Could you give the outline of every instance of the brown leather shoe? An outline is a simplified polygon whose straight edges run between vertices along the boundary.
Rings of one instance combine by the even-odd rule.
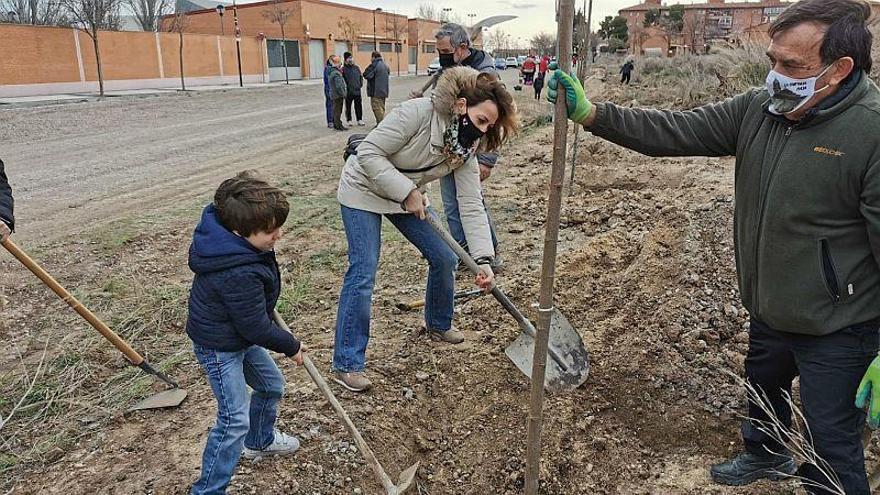
[[[370,381],[366,376],[364,372],[350,372],[334,371],[334,381],[349,390],[355,392],[363,392],[369,390],[372,385]]]
[[[432,340],[446,342],[452,344],[459,344],[464,342],[465,338],[463,333],[459,331],[453,326],[448,331],[437,331],[427,328],[426,331]]]

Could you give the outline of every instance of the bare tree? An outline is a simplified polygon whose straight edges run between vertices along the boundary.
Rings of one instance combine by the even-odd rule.
[[[702,48],[705,43],[706,21],[705,15],[699,15],[688,13],[683,17],[682,32],[682,36],[686,44],[690,46],[692,53],[699,53],[698,46]]]
[[[270,22],[279,25],[282,38],[282,54],[284,62],[285,74],[285,82],[289,85],[288,61],[286,47],[286,43],[285,26],[289,19],[293,14],[293,10],[284,6],[284,2],[280,0],[272,0],[262,12],[263,17]]]
[[[397,63],[397,73],[400,77],[400,61],[403,50],[401,42],[402,35],[406,34],[408,27],[406,22],[402,21],[398,15],[392,12],[390,16],[386,15],[385,18],[385,32],[386,36],[390,34],[393,38],[392,45],[392,49],[396,55]]]
[[[85,32],[92,38],[96,59],[100,95],[104,96],[103,68],[100,56],[99,41],[99,30],[118,30],[120,19],[119,13],[122,0],[60,0],[69,16],[72,24]]]
[[[3,13],[4,22],[37,25],[57,25],[64,26],[69,24],[63,7],[60,2],[53,0],[0,0],[0,13]]]
[[[184,33],[189,25],[189,19],[185,11],[177,11],[174,15],[169,26],[169,31],[178,33],[179,39],[179,64],[181,84],[182,91],[186,91],[185,80],[184,55]]]
[[[485,45],[487,48],[497,56],[507,56],[511,46],[512,37],[501,28],[496,28],[494,31],[490,31],[486,38]],[[554,41],[554,47],[555,45],[555,39]]]
[[[339,19],[337,25],[344,39],[349,41],[351,53],[355,51],[355,46],[361,29],[360,25],[348,17],[344,16]]]
[[[423,3],[418,5],[416,12],[416,17],[418,18],[437,21],[441,21],[441,13],[434,4],[427,3]]]
[[[556,45],[556,39],[555,35],[544,32],[540,32],[532,37],[530,41],[531,48],[535,50],[540,54],[548,54],[555,55]]]
[[[154,32],[159,30],[160,24],[159,20],[169,11],[170,5],[170,0],[126,0],[126,3],[134,14],[136,20],[143,30],[149,32]]]

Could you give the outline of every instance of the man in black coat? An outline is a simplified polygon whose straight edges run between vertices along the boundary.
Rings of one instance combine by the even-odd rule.
[[[352,127],[352,115],[351,111],[352,103],[354,103],[356,119],[359,126],[364,126],[361,89],[363,85],[363,80],[360,67],[356,65],[350,52],[345,52],[344,57],[343,74],[347,88],[347,92],[345,100],[345,112],[348,126]]]
[[[367,94],[371,100],[371,105],[376,121],[376,126],[384,119],[385,111],[385,102],[389,95],[389,82],[390,70],[383,60],[380,52],[374,51],[372,54],[372,60],[371,64],[364,72],[363,76],[367,81]]]
[[[0,242],[5,241],[14,229],[14,202],[12,194],[12,190],[8,182],[8,179],[5,173],[4,163],[0,159]]]

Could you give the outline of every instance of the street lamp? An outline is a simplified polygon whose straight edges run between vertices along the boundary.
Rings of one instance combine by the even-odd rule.
[[[240,48],[241,38],[241,32],[238,20],[237,11],[237,6],[235,0],[233,0],[233,6],[234,28],[237,56],[238,68],[240,87],[243,87],[243,81],[241,59],[241,52]]]
[[[472,13],[471,14],[467,14],[467,16],[470,20],[469,22],[469,26],[473,26],[475,21],[474,20],[475,16],[476,18],[476,14]]]
[[[452,8],[442,8],[441,10],[443,14],[442,17],[444,23],[448,22],[449,16],[452,10]]]
[[[377,8],[373,10],[373,24],[374,46],[374,50],[378,52],[379,50],[378,46],[378,42],[376,28],[376,13],[378,12],[382,12],[382,8],[381,7],[377,7]]]
[[[225,6],[221,4],[218,4],[215,9],[219,15],[221,31],[221,35],[225,35],[224,31],[223,16],[225,12]]]

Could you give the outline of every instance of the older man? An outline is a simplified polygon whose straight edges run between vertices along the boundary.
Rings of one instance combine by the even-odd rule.
[[[872,11],[864,0],[802,0],[785,10],[770,27],[771,42],[767,51],[771,68],[764,88],[752,90],[722,102],[683,112],[623,108],[609,103],[590,104],[577,80],[557,70],[548,84],[552,101],[560,84],[566,91],[569,117],[596,135],[650,156],[736,155],[734,235],[740,294],[751,316],[749,350],[744,369],[749,383],[764,391],[782,423],[791,425],[791,411],[783,398],[799,375],[801,401],[817,454],[829,464],[825,469],[806,463],[797,469],[809,493],[829,493],[832,485],[825,473],[832,472],[847,495],[870,493],[860,437],[865,425],[864,403],[869,401],[872,426],[880,419],[880,361],[877,357],[880,314],[880,90],[870,80],[872,35],[865,24]],[[742,485],[796,471],[795,462],[783,446],[759,427],[767,417],[757,405],[749,403],[749,420],[742,425],[745,452],[710,469],[713,480],[723,484]]]
[[[5,241],[14,228],[14,202],[12,194],[12,190],[8,182],[3,161],[0,159],[0,242]]]
[[[442,25],[435,35],[436,47],[442,68],[457,66],[467,66],[498,78],[494,63],[494,59],[483,51],[471,46],[471,39],[467,29],[456,23],[447,23]],[[441,195],[450,232],[454,239],[467,250],[468,247],[459,213],[456,184],[453,178],[447,176],[441,179]],[[498,153],[482,153],[477,154],[479,164],[481,182],[489,178],[497,162]],[[495,252],[491,265],[494,270],[498,271],[501,266],[501,258],[498,252],[498,242],[494,224],[490,217],[490,229],[492,241]],[[420,92],[415,92],[410,96],[417,97],[422,96]]]

